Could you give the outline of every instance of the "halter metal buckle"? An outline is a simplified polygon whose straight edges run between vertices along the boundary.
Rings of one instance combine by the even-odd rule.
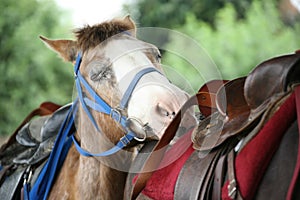
[[[130,141],[126,136],[125,134],[120,140],[124,146],[125,148],[130,142]]]
[[[117,108],[112,108],[110,113],[110,117],[111,117],[119,123],[121,122],[122,115],[119,109]]]
[[[235,199],[236,193],[237,191],[236,182],[233,178],[233,180],[231,180],[227,187],[228,187],[228,195],[231,199]]]
[[[26,169],[25,171],[23,185],[28,184],[30,183],[33,173],[32,168],[31,170],[31,165],[29,165]]]

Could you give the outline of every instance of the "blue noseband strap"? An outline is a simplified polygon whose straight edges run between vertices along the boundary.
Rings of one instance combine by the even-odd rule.
[[[123,96],[123,97],[120,103],[120,109],[123,110],[127,107],[129,101],[132,93],[140,79],[146,74],[152,72],[156,72],[160,73],[159,71],[152,67],[148,68],[145,68],[138,72],[133,79],[127,89]]]
[[[89,109],[90,108],[98,112],[103,113],[109,115],[120,124],[127,133],[125,134],[113,148],[107,151],[100,153],[95,154],[88,152],[80,147],[79,143],[76,140],[74,136],[72,136],[75,146],[80,154],[87,156],[107,156],[112,154],[120,150],[128,145],[130,141],[136,138],[136,134],[127,129],[127,117],[122,115],[121,111],[126,109],[131,96],[137,84],[142,77],[143,76],[151,72],[157,72],[161,74],[159,71],[152,67],[146,68],[143,69],[136,74],[125,92],[121,100],[119,108],[113,108],[104,101],[95,91],[88,83],[82,75],[79,70],[82,58],[80,52],[77,57],[74,69],[76,86],[79,100],[85,112],[88,116],[95,128],[99,131],[100,130],[94,118]],[[82,85],[86,91],[94,101],[88,98],[84,93],[82,89]]]

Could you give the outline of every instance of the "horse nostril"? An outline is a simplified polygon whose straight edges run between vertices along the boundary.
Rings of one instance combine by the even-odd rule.
[[[167,110],[165,115],[168,116],[174,117],[176,114],[174,111],[170,113],[169,113]]]
[[[173,119],[174,119],[174,118],[176,114],[174,111],[173,111],[170,118]]]
[[[175,117],[176,113],[175,111],[169,111],[171,110],[166,107],[168,106],[164,106],[159,103],[158,103],[156,107],[158,113],[159,113],[163,116],[170,117],[168,118],[173,119]]]
[[[168,111],[166,116],[169,117],[171,118],[169,119],[173,119],[175,117],[176,113],[174,111],[170,113]]]

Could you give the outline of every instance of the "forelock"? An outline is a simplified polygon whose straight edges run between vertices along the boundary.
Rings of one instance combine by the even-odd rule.
[[[75,30],[74,32],[77,39],[78,44],[80,48],[83,52],[87,50],[95,47],[107,39],[115,35],[125,31],[134,29],[136,27],[134,27],[129,23],[123,20],[114,19],[114,20],[109,21],[98,24],[91,26],[87,25],[82,28]]]

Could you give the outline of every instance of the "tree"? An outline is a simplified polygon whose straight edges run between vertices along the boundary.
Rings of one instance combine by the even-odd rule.
[[[215,20],[215,28],[212,28],[208,23],[197,20],[196,16],[192,13],[188,14],[186,23],[176,29],[181,32],[186,34],[197,41],[213,60],[221,74],[220,78],[227,79],[232,79],[246,75],[257,65],[263,61],[279,55],[291,53],[300,48],[300,42],[299,38],[300,32],[300,24],[297,24],[293,27],[285,25],[282,21],[275,5],[271,3],[265,3],[261,1],[254,1],[252,5],[247,12],[244,19],[239,19],[236,17],[237,13],[231,4],[226,4],[226,6],[218,11]],[[196,73],[190,72],[186,70],[192,68],[188,62],[182,58],[166,54],[163,60],[165,64],[174,67],[190,81],[195,91],[208,80],[200,80]],[[174,42],[168,44],[170,49],[178,48],[179,47],[187,52],[190,44],[181,43],[175,39]],[[188,52],[194,54],[200,60],[206,60],[202,58],[200,52]],[[199,73],[202,73],[200,68]],[[179,81],[177,84],[180,85]]]
[[[300,24],[295,23],[293,26],[288,26],[283,22],[279,7],[282,1],[274,0],[263,2],[256,0],[218,0],[214,1],[208,0],[199,1],[193,0],[189,1],[177,0],[165,1],[167,0],[154,0],[152,1],[140,0],[125,6],[125,12],[131,13],[136,20],[141,24],[140,27],[145,27],[149,26],[170,28],[186,34],[193,40],[199,43],[203,49],[203,52],[188,51],[192,44],[171,38],[167,35],[162,35],[161,42],[165,43],[167,41],[166,49],[183,49],[185,54],[188,52],[190,58],[198,58],[198,60],[210,60],[202,56],[211,57],[221,75],[215,78],[231,79],[247,75],[251,69],[261,62],[272,57],[282,54],[290,53],[300,48],[300,44],[298,37],[300,30]],[[171,80],[179,86],[182,86],[182,79],[189,80],[194,92],[209,79],[199,76],[202,69],[195,71],[195,67],[185,55],[175,55],[169,52],[164,51],[163,61],[166,66],[174,67],[177,73],[185,77]],[[211,62],[207,65],[212,66]]]
[[[64,37],[71,36],[62,31],[70,21],[56,6],[53,1],[41,0],[19,0],[17,3],[10,0],[1,0],[0,5],[1,10],[0,25],[0,72],[1,76],[0,83],[0,94],[1,98],[0,111],[0,134],[10,134],[31,110],[39,105],[42,101],[52,101],[63,104],[67,102],[71,101],[73,81],[72,80],[72,67],[64,67],[62,63],[55,54],[46,49],[45,45],[38,39],[39,34],[43,34],[49,37]]]
[[[182,25],[185,21],[187,16],[191,13],[199,20],[206,22],[211,25],[214,25],[214,21],[217,14],[219,10],[223,8],[229,2],[234,8],[236,12],[236,16],[240,19],[244,18],[247,11],[251,4],[253,0],[200,0],[192,0],[188,1],[184,0],[136,0],[129,4],[126,4],[124,7],[125,12],[131,13],[136,20],[145,27],[147,26],[171,28],[175,28]],[[279,0],[274,0],[270,1],[278,3]]]

